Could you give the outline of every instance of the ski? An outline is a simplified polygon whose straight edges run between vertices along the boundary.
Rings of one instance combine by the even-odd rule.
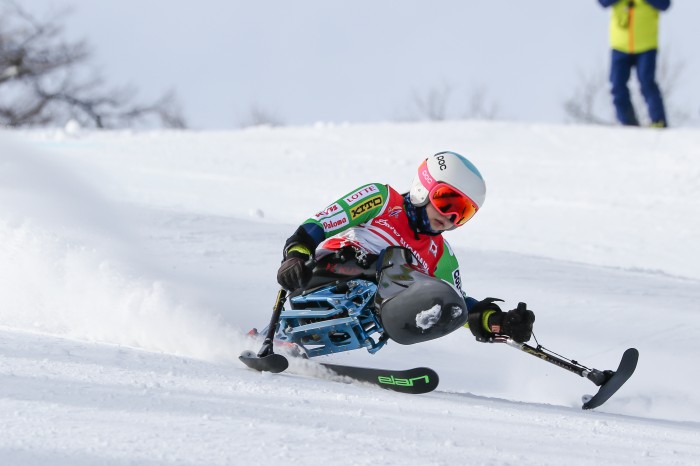
[[[582,407],[585,410],[597,408],[607,401],[610,397],[618,391],[621,387],[632,375],[635,371],[639,356],[638,350],[634,348],[629,348],[624,353],[617,370],[611,374],[609,378],[600,386],[599,392],[588,400],[587,396]]]
[[[413,394],[421,394],[431,392],[438,386],[439,380],[438,374],[430,368],[421,367],[403,370],[380,369],[323,363],[318,364],[339,376],[347,377],[356,381],[372,384],[382,388],[402,393]],[[280,373],[286,370],[289,365],[287,358],[281,354],[272,353],[261,357],[252,351],[247,350],[240,354],[239,359],[249,368],[262,372]]]
[[[413,394],[421,394],[430,392],[437,388],[439,381],[438,375],[434,370],[424,367],[420,367],[403,370],[391,370],[322,363],[320,365],[330,370],[336,374],[343,376],[359,381],[372,384],[382,388],[402,393]]]

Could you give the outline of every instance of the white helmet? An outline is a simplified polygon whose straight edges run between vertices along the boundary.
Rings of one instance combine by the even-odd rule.
[[[462,225],[483,205],[486,191],[485,183],[478,169],[466,158],[454,152],[446,151],[428,157],[420,166],[410,190],[410,202],[417,206],[424,206],[431,202],[440,209],[435,201],[440,198],[440,188],[446,185],[454,189],[465,197],[470,205],[469,212],[460,212],[456,225]]]

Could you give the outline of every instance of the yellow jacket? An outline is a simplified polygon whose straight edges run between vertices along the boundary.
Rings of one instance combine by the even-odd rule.
[[[640,53],[658,48],[658,26],[659,10],[650,5],[646,0],[621,0],[613,5],[610,24],[610,38],[611,48],[626,53]]]

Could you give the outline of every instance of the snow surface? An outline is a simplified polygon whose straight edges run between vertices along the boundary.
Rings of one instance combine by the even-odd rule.
[[[431,328],[434,324],[438,322],[442,314],[441,305],[437,304],[431,308],[417,313],[415,321],[416,321],[416,326],[424,330]]]
[[[0,428],[0,464],[292,464],[334,460],[343,464],[700,464],[700,399],[697,368],[700,321],[700,131],[687,129],[654,130],[480,122],[255,128],[228,132],[164,132],[0,131]],[[312,376],[314,365],[293,360],[290,372],[276,375],[253,373],[236,359],[241,350],[260,347],[244,333],[266,325],[277,288],[275,278],[282,244],[298,223],[358,185],[378,180],[406,190],[421,158],[441,150],[455,150],[469,156],[487,180],[488,194],[484,209],[464,227],[446,235],[461,261],[463,286],[474,298],[501,297],[509,310],[524,300],[536,313],[535,334],[543,345],[594,368],[614,370],[625,348],[637,347],[641,354],[637,373],[608,403],[594,411],[581,411],[581,396],[597,388],[588,381],[504,345],[481,344],[461,330],[439,340],[410,347],[391,343],[373,356],[363,350],[327,357],[327,361],[381,367],[432,366],[442,377],[437,392],[414,397]]]

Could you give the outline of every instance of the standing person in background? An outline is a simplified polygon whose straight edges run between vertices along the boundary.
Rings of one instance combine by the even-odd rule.
[[[610,78],[612,95],[618,121],[623,125],[639,126],[638,120],[630,98],[630,94],[627,84],[631,74],[631,69],[635,66],[643,97],[646,102],[652,127],[667,128],[667,120],[661,93],[655,79],[658,43],[658,25],[659,11],[666,11],[670,6],[670,0],[598,0],[603,7],[612,7],[610,26],[610,39],[612,54]]]

